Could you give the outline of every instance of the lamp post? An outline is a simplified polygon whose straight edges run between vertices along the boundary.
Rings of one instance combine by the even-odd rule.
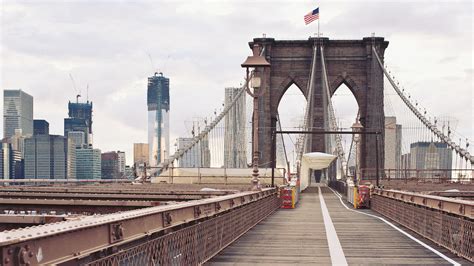
[[[355,153],[355,171],[354,178],[353,183],[354,181],[354,186],[357,186],[358,182],[357,181],[359,177],[359,164],[358,162],[359,158],[359,154],[358,143],[360,140],[360,133],[362,130],[363,126],[357,121],[351,126],[352,131],[356,133],[353,135],[353,139],[355,143],[356,152]]]
[[[261,84],[261,79],[258,75],[258,68],[262,68],[269,67],[270,63],[262,56],[254,55],[252,56],[248,56],[244,63],[241,64],[242,68],[246,68],[246,73],[245,88],[248,94],[253,97],[253,161],[252,159],[253,169],[252,177],[253,190],[259,189],[259,177],[258,162],[259,158],[258,143],[258,130],[259,118],[258,107],[259,103],[258,101],[258,97],[263,95],[264,90],[260,90]],[[250,81],[250,68],[253,68],[253,74]],[[254,90],[252,92],[249,87],[249,81],[251,86]]]

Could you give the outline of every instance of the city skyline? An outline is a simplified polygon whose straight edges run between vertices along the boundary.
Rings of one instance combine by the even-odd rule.
[[[156,71],[162,71],[173,81],[171,122],[171,140],[190,135],[183,122],[196,115],[210,116],[224,99],[224,87],[237,86],[242,82],[244,74],[240,64],[250,52],[247,42],[266,33],[268,37],[283,39],[305,39],[314,33],[316,27],[303,25],[302,16],[314,7],[313,1],[294,2],[281,6],[273,6],[273,16],[261,16],[250,29],[239,25],[238,21],[251,18],[269,5],[263,1],[250,6],[236,2],[198,4],[194,3],[162,3],[159,8],[146,1],[109,6],[105,1],[89,8],[87,2],[59,3],[54,7],[38,4],[2,3],[2,60],[0,85],[2,89],[23,89],[35,98],[35,119],[45,119],[50,122],[51,134],[62,134],[62,120],[67,114],[66,103],[77,95],[68,75],[74,76],[79,91],[84,94],[89,83],[89,99],[94,101],[94,145],[102,150],[126,150],[127,162],[132,162],[133,142],[146,142],[146,78]],[[367,2],[362,6],[357,3],[329,2],[322,1],[320,5],[322,33],[332,39],[341,39],[368,36],[373,32],[391,42],[384,58],[396,76],[414,98],[419,100],[428,110],[441,110],[436,115],[447,114],[459,120],[457,131],[473,140],[472,116],[466,115],[464,110],[472,108],[472,97],[455,97],[460,94],[472,95],[472,33],[470,3],[466,1],[452,3],[435,3],[428,8],[422,3],[383,3]],[[168,14],[186,16],[186,21],[170,24]],[[455,19],[442,21],[438,18],[447,12],[458,14]],[[402,20],[394,13],[385,10],[403,9],[407,12]],[[216,104],[203,105],[194,104],[198,96]],[[112,29],[93,28],[98,24],[103,25],[114,24]],[[108,134],[109,128],[120,128],[120,134]],[[77,40],[80,36],[84,45],[75,45],[69,42]],[[441,98],[447,102],[444,106],[437,105]],[[347,18],[354,27],[346,29]],[[196,31],[207,26],[209,31]],[[376,13],[390,16],[383,19]],[[446,49],[455,45],[458,49]],[[437,38],[441,34],[446,38]],[[37,32],[39,26],[43,31]]]

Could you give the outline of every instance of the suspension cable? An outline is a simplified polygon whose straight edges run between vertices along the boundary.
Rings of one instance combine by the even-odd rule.
[[[289,162],[286,149],[285,142],[282,134],[280,134],[281,139],[284,152],[285,156],[285,161],[288,166],[289,164]],[[280,120],[279,113],[277,113],[278,129],[279,130],[281,131],[282,129]],[[287,170],[290,171],[290,169]]]
[[[338,131],[338,126],[335,117],[335,112],[333,107],[332,100],[330,93],[325,61],[324,52],[324,48],[321,44],[320,48],[321,54],[321,60],[323,75],[324,85],[326,93],[327,100],[329,111],[329,124],[330,130],[334,131]],[[335,135],[336,149],[336,154],[340,160],[342,168],[342,176],[345,177],[346,173],[347,162],[346,160],[342,143],[342,137],[339,133]]]
[[[383,64],[374,46],[372,50],[379,64],[385,75],[396,92],[407,106],[425,127],[426,127],[441,140],[446,143],[449,147],[457,153],[463,158],[470,161],[474,165],[474,156],[470,155],[468,151],[464,149],[453,141],[441,131],[437,128],[436,124],[433,124],[421,113],[418,110],[404,94],[400,90],[397,85],[392,78],[388,73]]]
[[[317,51],[317,47],[316,42],[313,47],[313,56],[311,66],[311,70],[309,80],[307,87],[308,94],[307,95],[307,102],[305,110],[303,126],[302,130],[307,131],[311,124],[312,126],[311,115],[312,103],[314,83],[314,76],[316,69]],[[297,161],[301,161],[302,156],[308,144],[308,134],[300,134],[297,140],[297,145],[296,143],[297,151]]]
[[[188,146],[181,150],[176,151],[173,155],[163,162],[159,164],[158,168],[162,170],[166,170],[169,166],[171,164],[178,159],[180,159],[184,154],[198,143],[208,136],[208,135],[216,126],[229,112],[235,105],[240,98],[243,94],[245,92],[246,86],[249,80],[246,80],[243,85],[237,93],[235,97],[229,105],[225,107],[222,111],[203,131],[199,133],[199,135],[194,137],[192,142]],[[265,51],[265,47],[263,47],[260,53],[261,57]],[[250,80],[253,74],[253,72],[249,78]]]

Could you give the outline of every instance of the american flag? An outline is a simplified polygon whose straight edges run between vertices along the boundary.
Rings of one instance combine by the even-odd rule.
[[[304,20],[306,25],[318,19],[319,19],[319,7],[318,7],[304,16]]]

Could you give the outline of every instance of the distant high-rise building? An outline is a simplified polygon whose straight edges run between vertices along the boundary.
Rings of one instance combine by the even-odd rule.
[[[66,137],[65,138],[65,143],[67,147],[66,150],[66,175],[68,179],[75,179],[76,177],[76,149],[74,141],[71,140]],[[58,150],[60,150],[60,146],[58,144]]]
[[[21,158],[24,158],[24,142],[26,138],[31,137],[30,135],[28,136],[23,135],[21,129],[16,129],[15,132],[15,134],[11,137],[10,138],[13,150],[19,151],[21,155]]]
[[[49,135],[49,123],[45,120],[39,120],[35,119],[33,122],[33,128],[34,126],[33,135]]]
[[[124,172],[120,172],[120,164],[119,159],[120,157],[119,152],[112,151],[112,152],[101,153],[101,165],[102,179],[117,179],[124,178]]]
[[[0,179],[19,179],[23,178],[23,163],[20,152],[13,149],[11,144],[7,138],[5,138],[1,144],[0,153]]]
[[[133,179],[135,178],[133,169],[129,166],[127,165],[125,168],[125,172],[124,174],[125,178],[129,179]]]
[[[401,152],[402,126],[396,123],[396,117],[385,117],[385,136],[384,161],[385,159],[384,166],[385,169],[401,169]],[[399,177],[399,171],[390,171],[386,173],[390,173],[392,179],[393,178]]]
[[[149,164],[149,145],[146,143],[134,143],[134,164],[137,165],[143,165],[144,163]]]
[[[76,159],[75,148],[72,142],[63,136],[53,135],[36,135],[25,140],[24,156],[25,178],[30,179],[72,179],[76,178]]]
[[[76,173],[77,179],[101,179],[101,170],[102,172],[101,163],[101,149],[81,148],[77,148],[76,151]]]
[[[156,166],[167,158],[169,157],[169,115],[170,103],[169,82],[168,78],[164,77],[162,73],[155,73],[154,76],[148,78],[147,102],[148,108],[148,133],[149,155],[149,162],[150,166]]]
[[[247,168],[246,127],[245,123],[246,119],[246,105],[245,92],[235,103],[233,108],[231,108],[225,117],[224,154],[224,167],[229,168]],[[225,88],[225,106],[229,106],[238,96],[239,88]]]
[[[187,151],[179,161],[178,167],[188,167],[192,168],[203,167],[210,167],[210,153],[208,145],[206,140],[200,142]],[[193,142],[194,138],[178,138],[177,143],[178,150],[182,150],[189,146]]]
[[[448,147],[446,143],[438,142],[417,142],[410,145],[410,168],[418,170],[425,170],[452,169],[452,150]],[[420,176],[432,175],[434,172],[424,171]]]
[[[15,129],[21,129],[22,134],[27,135],[33,135],[33,97],[21,90],[4,90],[4,119],[3,123],[4,137],[8,138],[12,137],[15,133]]]
[[[89,148],[87,144],[85,142],[85,136],[84,132],[80,131],[69,131],[67,134],[68,139],[70,139],[73,141],[76,148]]]
[[[84,103],[75,102],[77,103],[68,102],[68,108],[69,112],[68,113],[69,117],[64,119],[64,136],[68,136],[68,132],[74,131],[75,132],[84,132],[84,142],[88,147],[92,147],[92,106],[93,108],[92,102],[88,101]]]
[[[121,151],[117,151],[118,156],[118,160],[119,174],[120,176],[124,176],[125,172],[126,160],[125,152]]]
[[[287,164],[285,152],[284,143],[283,138],[281,134],[278,134],[276,140],[276,167],[279,168],[287,168]]]

